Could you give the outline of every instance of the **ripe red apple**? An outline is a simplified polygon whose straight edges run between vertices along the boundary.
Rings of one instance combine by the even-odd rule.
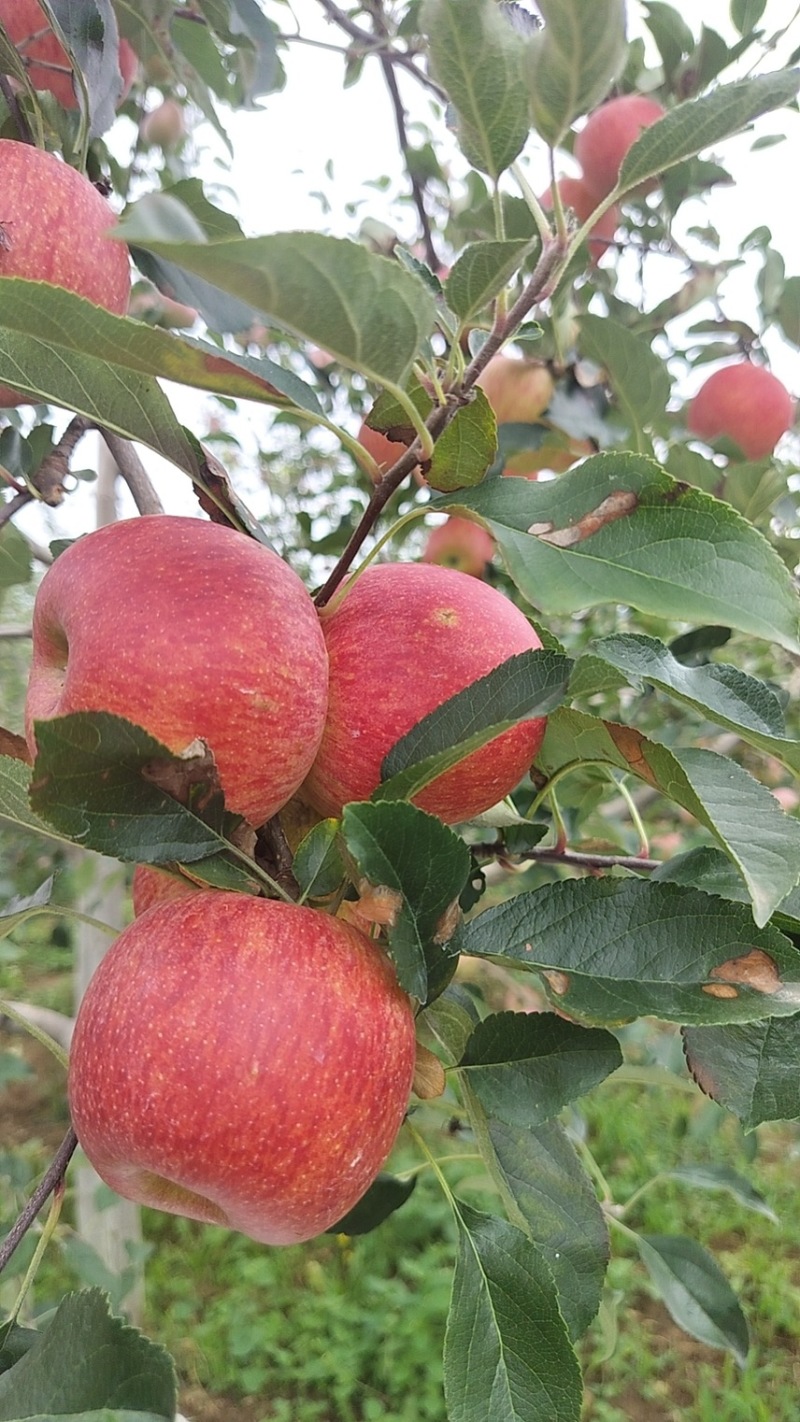
[[[141,134],[145,143],[159,146],[166,151],[178,149],[188,134],[183,106],[174,99],[168,98],[145,115],[141,124]]]
[[[607,196],[616,185],[622,163],[627,153],[642,131],[664,116],[665,110],[658,101],[639,94],[629,94],[609,100],[592,113],[575,140],[575,157],[583,171],[583,181],[588,190],[598,201]]]
[[[495,550],[494,539],[484,526],[470,519],[451,515],[445,522],[433,529],[429,535],[422,557],[422,562],[442,565],[479,578],[483,576],[487,563],[491,561]]]
[[[729,437],[740,447],[747,459],[756,460],[771,454],[780,438],[792,425],[794,418],[794,401],[782,383],[768,370],[747,361],[722,368],[708,378],[690,404],[687,422],[690,431],[706,440],[713,440],[722,435]]]
[[[127,247],[105,235],[117,220],[111,209],[87,178],[50,153],[16,141],[0,139],[0,218],[3,224],[0,245],[0,276],[40,280],[72,291],[119,315],[127,310],[130,291],[130,269]],[[0,385],[0,408],[29,402],[33,398]]]
[[[564,206],[572,209],[581,225],[587,221],[598,204],[598,199],[591,193],[583,180],[575,177],[564,176],[558,179],[557,185],[561,200]],[[618,205],[613,205],[591,228],[592,238],[587,242],[592,262],[596,264],[609,248],[620,222],[620,211]],[[539,200],[545,210],[552,209],[553,202],[552,191],[548,188]]]
[[[494,411],[498,424],[511,422],[532,423],[538,420],[552,399],[554,388],[552,377],[547,367],[537,362],[498,354],[491,358],[477,380]]]
[[[78,104],[73,85],[73,72],[66,52],[50,26],[38,0],[0,0],[0,20],[11,42],[18,50],[23,61],[27,66],[30,82],[35,89],[49,91],[63,108],[74,109]],[[116,107],[123,103],[133,84],[138,68],[138,58],[127,40],[120,39],[118,57],[122,86]]]
[[[41,581],[34,610],[33,655],[26,704],[28,744],[34,749],[34,721],[78,711],[107,711],[136,722],[177,753],[199,736],[213,751],[228,808],[258,826],[287,802],[307,773],[319,745],[327,706],[327,673],[324,641],[312,599],[293,570],[268,548],[229,528],[190,517],[151,516],[106,526],[76,542],[59,557]]]
[[[131,888],[132,902],[134,916],[138,917],[156,904],[170,902],[201,891],[200,887],[184,876],[170,873],[156,866],[140,864],[135,867]]]
[[[513,655],[542,645],[522,612],[500,592],[477,579],[433,564],[385,564],[370,567],[350,585],[342,602],[321,617],[330,659],[329,710],[321,746],[302,793],[322,816],[338,816],[346,802],[368,798],[379,783],[381,762],[394,743],[424,716]],[[501,800],[524,776],[544,737],[545,721],[541,717],[514,726],[438,778],[413,798],[416,804],[450,824],[471,819]]]
[[[392,965],[376,942],[339,920],[309,908],[225,892],[204,891],[152,908],[124,930],[94,974],[79,1011],[70,1054],[69,1097],[74,1127],[85,1153],[101,1177],[124,1197],[168,1212],[231,1227],[267,1244],[294,1244],[321,1233],[349,1211],[378,1173],[402,1124],[414,1075],[415,1037],[412,1003],[398,986]]]

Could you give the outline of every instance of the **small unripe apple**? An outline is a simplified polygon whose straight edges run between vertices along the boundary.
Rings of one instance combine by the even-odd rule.
[[[353,1207],[381,1168],[403,1121],[414,1074],[415,1036],[412,1003],[398,985],[393,967],[377,943],[344,922],[306,907],[219,891],[203,891],[151,908],[122,932],[94,974],[78,1013],[70,1054],[69,1101],[80,1145],[103,1180],[126,1198],[172,1213],[233,1228],[266,1244],[292,1244],[313,1237],[337,1222]]]
[[[470,519],[450,515],[445,522],[433,529],[429,535],[422,557],[422,561],[456,569],[463,573],[480,578],[494,555],[495,547],[494,539],[484,526]]]
[[[582,168],[584,185],[598,201],[607,196],[616,185],[624,158],[642,131],[664,116],[665,110],[659,102],[640,94],[629,94],[609,100],[592,113],[575,140],[575,158]]]
[[[166,151],[176,150],[182,144],[187,135],[187,128],[183,106],[174,99],[168,98],[144,116],[141,125],[141,136],[146,144],[159,146]]]
[[[689,430],[704,439],[712,440],[725,435],[739,446],[747,459],[756,460],[771,454],[782,435],[791,428],[794,418],[794,401],[779,379],[763,367],[744,362],[723,367],[708,378],[690,404],[687,421]]]
[[[0,140],[0,219],[3,227],[0,245],[0,275],[41,281],[70,290],[120,316],[127,310],[130,291],[130,268],[127,247],[107,235],[117,220],[109,205],[87,178],[50,153],[12,140]],[[0,408],[22,404],[34,398],[0,385]]]
[[[26,66],[31,84],[37,90],[49,91],[63,108],[74,109],[79,106],[73,85],[73,74],[68,55],[53,31],[38,0],[0,0],[0,22]],[[138,59],[129,42],[124,38],[119,41],[118,60],[122,84],[116,107],[123,103],[133,84],[138,68]]]
[[[380,783],[381,762],[393,745],[423,717],[515,654],[540,647],[541,642],[521,611],[500,592],[474,577],[432,564],[384,564],[370,567],[349,585],[342,601],[321,618],[330,660],[329,711],[320,748],[302,794],[322,816],[338,816],[346,802],[367,799]],[[414,797],[414,804],[449,823],[469,820],[494,805],[513,789],[528,770],[546,730],[543,717],[516,724],[438,778]]]
[[[537,362],[498,354],[491,358],[476,382],[483,390],[494,412],[498,424],[515,422],[534,423],[548,406],[554,391],[553,379],[547,367]]]
[[[80,711],[107,711],[137,723],[177,754],[200,737],[214,756],[227,807],[258,826],[284,805],[304,779],[320,743],[327,706],[327,657],[317,614],[307,590],[292,569],[267,547],[227,527],[191,517],[149,516],[113,524],[85,536],[61,554],[40,583],[34,610],[32,662],[26,702],[26,731],[31,749],[35,748],[35,721]]]
[[[590,191],[582,179],[568,176],[564,176],[558,179],[557,185],[562,203],[565,207],[572,209],[581,225],[587,221],[598,204],[598,200]],[[619,207],[614,205],[592,225],[588,247],[592,261],[595,265],[607,251],[612,243],[621,219]],[[547,189],[539,199],[544,210],[552,210],[553,200],[551,189]]]

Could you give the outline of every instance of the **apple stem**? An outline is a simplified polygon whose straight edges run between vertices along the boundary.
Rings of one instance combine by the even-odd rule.
[[[51,1195],[62,1186],[68,1165],[78,1143],[74,1130],[70,1127],[56,1152],[52,1162],[39,1184],[23,1208],[14,1224],[0,1247],[0,1274],[33,1223],[42,1207]]]

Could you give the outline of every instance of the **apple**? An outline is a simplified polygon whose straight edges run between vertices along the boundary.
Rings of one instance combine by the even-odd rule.
[[[141,136],[146,144],[159,146],[166,151],[173,151],[180,147],[188,133],[183,106],[174,99],[168,98],[145,115],[141,124]]]
[[[338,816],[347,802],[367,799],[380,783],[380,765],[390,748],[424,716],[513,655],[542,645],[522,612],[499,591],[471,576],[433,564],[384,564],[371,566],[346,586],[345,597],[321,617],[330,660],[329,709],[321,745],[302,794],[322,816]],[[438,778],[414,797],[414,803],[450,824],[471,819],[501,800],[525,774],[541,743],[546,723],[541,717],[514,726]]]
[[[0,140],[0,181],[2,233],[0,244],[0,275],[45,281],[72,291],[119,315],[127,310],[130,291],[130,270],[127,246],[106,235],[117,220],[110,207],[87,178],[50,153],[13,140]],[[0,408],[28,403],[34,398],[0,385]]]
[[[641,132],[664,116],[665,110],[658,101],[640,94],[627,94],[610,100],[603,104],[590,115],[584,127],[577,135],[574,148],[575,158],[582,168],[585,187],[598,201],[606,197],[616,185],[623,160]]]
[[[407,451],[407,445],[400,441],[393,441],[380,431],[371,429],[366,423],[362,423],[358,436],[359,441],[376,462],[381,475],[385,474]]]
[[[595,452],[594,446],[588,441],[576,438],[570,438],[554,428],[549,430],[542,444],[535,449],[520,450],[509,456],[502,472],[504,476],[522,477],[535,481],[544,469],[559,474],[570,468],[579,460],[587,457]]]
[[[34,610],[33,653],[26,703],[26,732],[31,750],[35,748],[35,721],[79,711],[107,711],[138,723],[177,754],[198,737],[207,743],[214,756],[228,808],[258,826],[286,804],[309,770],[322,735],[327,703],[326,652],[317,614],[307,590],[292,569],[267,547],[225,526],[191,518],[157,515],[117,523],[88,534],[61,554],[40,583]]]
[[[156,866],[140,864],[134,870],[131,889],[133,912],[136,918],[157,903],[170,902],[201,891],[198,885],[182,875],[170,873]]]
[[[38,90],[49,91],[63,108],[76,109],[78,104],[73,85],[73,71],[67,54],[51,27],[38,0],[0,0],[0,21],[10,41],[17,49],[28,70],[28,76],[33,87]],[[119,41],[118,60],[121,78],[121,90],[117,103],[117,108],[123,103],[132,86],[138,70],[138,58],[128,41],[124,38]]]
[[[726,436],[735,442],[748,460],[756,460],[771,454],[782,435],[792,426],[794,418],[794,400],[780,381],[766,368],[746,362],[725,366],[711,375],[691,401],[687,421],[689,431],[710,442],[720,436]]]
[[[556,182],[563,206],[572,209],[581,225],[585,223],[598,205],[598,200],[590,191],[582,179],[568,176],[563,176]],[[621,219],[620,211],[618,205],[614,205],[592,225],[588,246],[592,262],[596,264],[607,251],[613,240]],[[553,205],[552,191],[548,188],[539,200],[544,210],[551,210]]]
[[[495,550],[494,539],[484,526],[470,519],[457,516],[449,516],[445,522],[433,529],[429,535],[422,557],[423,562],[442,565],[479,578],[483,576],[487,563],[491,561]]]
[[[78,1013],[71,1049],[68,1088],[73,1123],[83,1150],[102,1179],[125,1198],[172,1213],[232,1228],[266,1244],[291,1244],[311,1238],[337,1222],[351,1209],[383,1166],[405,1115],[416,1061],[413,1004],[398,985],[393,966],[377,944],[349,924],[310,908],[221,891],[200,891],[180,900],[154,906],[123,931],[95,972]]]
[[[554,389],[552,377],[547,367],[538,362],[497,354],[491,358],[476,382],[483,390],[494,412],[498,424],[516,422],[535,423],[551,401]]]

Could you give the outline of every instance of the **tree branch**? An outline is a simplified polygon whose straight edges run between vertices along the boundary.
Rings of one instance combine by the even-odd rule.
[[[42,1180],[29,1199],[0,1247],[0,1274],[3,1270],[51,1194],[55,1192],[63,1182],[69,1162],[78,1144],[74,1130],[70,1127],[66,1134]]]
[[[518,853],[507,852],[500,843],[487,843],[469,846],[476,858],[497,859],[509,862],[513,860],[542,862],[600,871],[616,867],[650,873],[660,867],[662,861],[637,856],[592,854],[568,849],[534,847]]]
[[[139,514],[144,515],[155,515],[165,513],[160,499],[141,460],[130,441],[104,428],[100,428],[100,433],[112,456],[116,463],[119,473],[131,492]]]
[[[87,417],[75,415],[55,446],[43,460],[39,468],[30,480],[30,487],[19,493],[11,500],[0,507],[0,526],[7,522],[22,507],[38,498],[50,507],[56,507],[62,503],[66,493],[65,481],[69,473],[69,462],[77,445],[87,431],[94,426]]]

